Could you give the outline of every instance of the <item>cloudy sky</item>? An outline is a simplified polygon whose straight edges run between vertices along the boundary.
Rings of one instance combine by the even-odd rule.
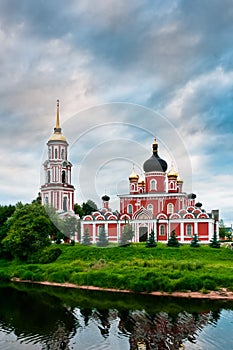
[[[167,160],[169,168],[174,163],[184,181],[184,191],[196,193],[198,199],[208,211],[219,208],[221,217],[227,225],[233,222],[233,168],[233,4],[232,0],[198,0],[192,1],[166,0],[97,0],[0,0],[0,126],[1,142],[0,204],[13,204],[18,201],[29,202],[37,196],[42,178],[40,169],[46,144],[55,124],[56,100],[60,99],[62,128],[70,144],[70,159],[73,164],[73,183],[76,188],[76,202],[81,202],[90,198],[96,200],[106,191],[111,197],[113,206],[117,205],[117,194],[127,191],[127,178],[134,162],[136,172],[141,173],[143,162],[149,157],[154,136],[158,139],[160,156]]]

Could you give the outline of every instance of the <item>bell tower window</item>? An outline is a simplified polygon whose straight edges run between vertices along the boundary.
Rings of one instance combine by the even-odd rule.
[[[63,210],[66,211],[67,211],[67,197],[64,197],[63,200]]]
[[[62,174],[62,183],[66,183],[66,173],[63,169]]]
[[[51,177],[50,170],[48,170],[47,175],[47,182],[50,183],[51,181]]]
[[[58,157],[58,151],[56,147],[55,149],[55,159],[59,158]]]

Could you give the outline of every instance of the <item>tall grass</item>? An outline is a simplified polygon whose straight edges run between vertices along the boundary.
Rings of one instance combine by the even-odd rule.
[[[87,247],[80,245],[71,246],[69,245],[59,245],[62,253],[55,262],[47,264],[27,264],[14,261],[10,262],[5,260],[0,260],[0,280],[8,280],[14,277],[35,281],[66,282],[70,282],[79,285],[91,285],[105,288],[128,289],[136,292],[167,291],[165,292],[182,291],[199,291],[216,290],[220,288],[226,288],[233,291],[233,252],[225,248],[215,249],[206,246],[202,246],[197,249],[193,249],[188,246],[182,246],[180,249],[170,248],[160,244],[155,248],[145,248],[144,244],[135,244],[123,248],[115,246],[107,248],[98,248],[94,246]]]

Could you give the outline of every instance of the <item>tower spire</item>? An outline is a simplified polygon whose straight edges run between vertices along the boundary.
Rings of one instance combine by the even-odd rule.
[[[59,98],[57,101],[57,108],[56,123],[56,129],[59,129],[60,127],[59,112]]]
[[[61,133],[60,121],[59,108],[59,100],[57,100],[57,106],[56,121],[56,125],[54,129],[54,132],[57,133]]]
[[[65,137],[62,133],[62,130],[60,126],[60,121],[59,104],[59,100],[57,100],[57,106],[56,117],[56,121],[54,129],[54,133],[53,134],[50,138],[49,141],[63,141],[67,142]]]

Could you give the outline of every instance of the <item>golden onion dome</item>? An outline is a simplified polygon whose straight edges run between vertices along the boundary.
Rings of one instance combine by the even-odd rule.
[[[141,176],[140,175],[138,182],[139,185],[143,185],[145,183],[145,179]]]
[[[178,173],[177,182],[178,183],[183,183],[183,180],[181,179],[179,174]]]
[[[67,142],[66,137],[60,132],[58,132],[54,131],[54,132],[49,139],[49,141],[63,141]]]
[[[134,180],[132,179],[138,180],[139,179],[139,175],[137,174],[136,173],[134,169],[134,166],[132,172],[129,176],[129,180]]]
[[[59,111],[59,100],[57,100],[57,110],[56,121],[56,125],[54,129],[54,132],[49,139],[49,141],[63,141],[67,142],[67,141],[64,135],[62,134],[60,126]]]
[[[169,177],[178,177],[178,174],[174,168],[173,164],[167,175]]]

